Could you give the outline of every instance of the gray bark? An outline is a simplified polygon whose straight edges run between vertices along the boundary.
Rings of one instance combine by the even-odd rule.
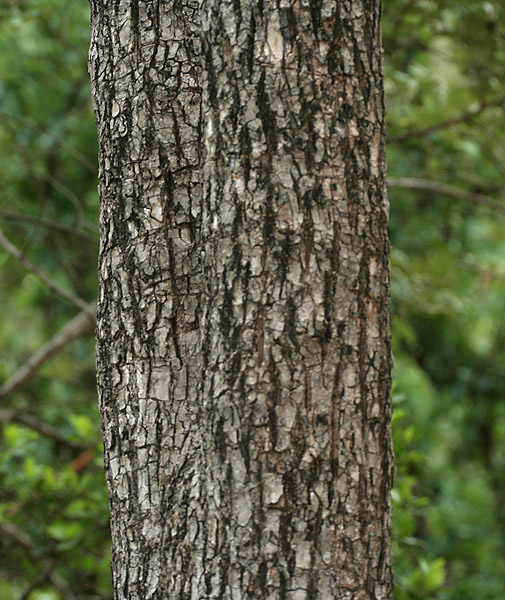
[[[389,489],[392,474],[389,423],[390,361],[387,276],[388,265],[387,204],[384,180],[384,115],[378,2],[212,2],[203,2],[204,64],[203,130],[205,139],[203,212],[204,334],[203,404],[205,409],[205,454],[208,458],[209,540],[208,574],[210,597],[379,599],[389,598],[391,588],[389,561]]]
[[[97,339],[98,377],[112,515],[114,582],[117,599],[173,598],[390,600],[390,494],[393,472],[390,424],[391,359],[388,310],[388,204],[385,186],[384,119],[379,2],[375,0],[257,1],[150,2],[93,0],[90,66],[100,138],[101,252]]]
[[[200,268],[194,246],[198,244],[201,197],[200,172],[200,81],[199,20],[196,2],[164,0],[151,2],[92,0],[92,38],[89,61],[100,148],[101,242],[99,264],[100,291],[97,314],[97,374],[105,451],[105,464],[110,496],[113,549],[112,567],[116,599],[140,600],[184,597],[184,589],[191,584],[194,556],[186,547],[193,534],[188,523],[197,493],[195,417],[198,342],[200,294]]]

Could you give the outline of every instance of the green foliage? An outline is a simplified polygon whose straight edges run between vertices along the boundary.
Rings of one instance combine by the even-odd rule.
[[[89,42],[88,9],[87,1],[32,0],[0,4],[0,180],[0,225],[5,234],[40,269],[67,292],[91,302],[97,296],[96,269],[98,208],[96,168],[97,143],[86,65],[87,46]],[[69,597],[69,591],[85,600],[111,597],[107,491],[104,480],[94,377],[93,340],[89,336],[75,341],[45,363],[34,378],[1,403],[0,452],[0,599],[19,600],[31,587],[30,600],[60,600]],[[1,381],[5,381],[76,314],[76,308],[50,292],[38,277],[2,251],[0,290],[3,313],[0,342],[2,348]]]
[[[396,583],[395,600],[494,600],[505,596],[505,419],[505,245],[503,212],[475,203],[477,193],[500,203],[505,187],[505,6],[496,1],[388,0],[384,3],[385,80],[388,100],[388,175],[444,184],[475,196],[464,198],[426,190],[391,187],[392,287],[392,325],[395,357],[394,430],[397,472],[393,501],[393,553]],[[85,64],[89,35],[87,0],[15,0],[0,4],[0,224],[9,239],[59,286],[88,302],[95,298],[98,206],[96,172],[97,141]],[[107,494],[103,474],[94,374],[93,342],[90,336],[77,339],[45,363],[35,376],[4,400],[0,407],[0,599],[17,600],[29,592],[30,600],[65,600],[70,589],[80,600],[111,598]],[[0,254],[2,309],[0,380],[5,381],[76,314],[76,308],[55,295],[32,273],[2,250]]]
[[[397,600],[429,600],[494,599],[505,596],[504,460],[502,453],[505,395],[503,340],[504,256],[503,215],[466,200],[450,198],[440,194],[391,188],[391,204],[393,341],[395,354],[394,435],[398,467],[394,495],[394,555]],[[390,176],[419,178],[450,185],[464,191],[485,194],[499,201],[504,192],[505,16],[502,2],[388,1],[384,5],[385,72],[389,114],[388,166]],[[454,120],[454,124],[433,127]]]

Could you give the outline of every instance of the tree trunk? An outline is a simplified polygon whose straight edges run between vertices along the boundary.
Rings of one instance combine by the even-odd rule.
[[[393,471],[390,425],[391,360],[388,309],[388,205],[385,186],[384,121],[379,2],[361,0],[225,1],[137,3],[94,0],[90,64],[100,137],[102,228],[98,322],[98,376],[112,514],[116,599],[286,599],[391,600],[390,493]]]
[[[185,548],[190,537],[187,521],[194,508],[197,491],[196,385],[199,378],[198,346],[200,303],[200,268],[194,247],[198,242],[201,200],[200,165],[200,35],[197,2],[165,0],[152,2],[92,0],[92,39],[89,61],[100,147],[101,243],[99,262],[100,294],[97,315],[97,373],[105,450],[105,464],[110,496],[113,549],[112,567],[116,599],[134,600],[182,598],[191,582],[179,574],[192,572],[195,556]]]

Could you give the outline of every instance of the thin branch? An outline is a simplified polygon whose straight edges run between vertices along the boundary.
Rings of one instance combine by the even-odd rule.
[[[18,529],[17,527],[10,523],[0,523],[0,532],[7,537],[12,539],[20,546],[21,546],[32,560],[36,560],[38,558],[34,550],[34,546],[32,541],[30,537],[24,532]]]
[[[85,61],[87,60],[87,53],[83,52],[81,48],[76,45],[70,40],[60,31],[52,26],[49,21],[39,15],[38,18],[39,22],[46,28],[47,32],[55,38],[61,41],[70,49],[74,51]]]
[[[77,220],[77,227],[80,228],[86,227],[90,231],[94,232],[93,226],[85,220],[84,210],[80,198],[66,186],[57,179],[45,171],[37,172],[32,169],[30,169],[35,175],[50,184],[55,189],[59,191],[63,196],[69,200],[76,210]]]
[[[505,104],[505,96],[502,96],[493,100],[480,103],[474,110],[469,110],[457,117],[433,125],[426,128],[410,131],[400,134],[388,136],[387,141],[390,142],[398,142],[407,140],[416,137],[422,137],[443,129],[451,127],[455,125],[468,122],[472,120],[489,108],[495,107]]]
[[[47,285],[50,290],[59,295],[79,308],[93,316],[93,313],[90,308],[90,305],[80,298],[68,292],[55,283],[41,270],[28,259],[27,259],[22,251],[9,241],[0,227],[0,245],[2,245],[6,251],[13,255],[18,260],[29,270],[37,276],[41,281]]]
[[[58,242],[52,235],[46,242],[46,247],[52,251],[54,257],[61,269],[72,285],[72,292],[81,298],[83,290],[82,286],[83,282],[81,269],[75,270],[72,266],[67,263],[63,257],[64,250]]]
[[[36,431],[45,437],[52,439],[59,443],[63,444],[73,450],[80,451],[85,450],[89,448],[89,444],[69,440],[61,433],[56,429],[44,423],[31,415],[26,415],[12,411],[6,411],[0,410],[0,423],[10,422],[13,423],[17,423],[35,431]]]
[[[15,213],[4,211],[0,211],[0,218],[8,220],[14,220],[23,221],[40,225],[54,230],[73,235],[87,241],[94,243],[98,240],[98,234],[88,233],[79,229],[61,224],[55,221],[39,218],[31,215],[20,213]]]
[[[70,201],[75,208],[77,216],[77,222],[78,226],[82,225],[89,231],[95,233],[94,227],[85,221],[84,210],[81,201],[77,195],[50,173],[54,169],[54,165],[43,170],[37,171],[31,163],[31,158],[25,148],[26,144],[21,144],[18,140],[17,144],[20,154],[24,160],[25,166],[33,179],[40,179],[49,184],[49,189],[55,189]],[[57,136],[48,131],[43,129],[24,120],[0,111],[0,119],[4,119],[12,135],[15,136],[15,130],[10,122],[11,120],[22,124],[26,127],[42,133],[46,133],[53,136],[53,142],[47,158],[49,158],[55,147],[60,146],[67,148],[62,138]],[[91,171],[96,177],[96,170],[92,164],[88,162],[91,167]],[[78,152],[75,151],[72,155],[79,160]],[[47,189],[46,189],[43,196],[43,200],[45,200]]]
[[[24,532],[11,523],[0,523],[0,532],[4,537],[8,537],[21,546],[31,560],[36,564],[42,563],[44,570],[48,570],[47,578],[51,583],[60,593],[64,600],[75,600],[75,597],[69,586],[65,580],[55,573],[49,567],[52,561],[49,559],[41,559],[35,549],[35,545],[32,539]]]
[[[82,154],[76,150],[62,138],[49,130],[29,121],[3,111],[0,111],[0,119],[6,121],[13,121],[41,134],[49,135],[59,142],[62,147],[66,149],[69,154],[75,158],[91,173],[95,176],[97,171],[95,165],[91,162]]]
[[[51,560],[47,560],[45,567],[35,579],[31,583],[25,591],[20,598],[20,600],[28,600],[32,592],[39,588],[42,585],[49,579],[55,568],[55,563]]]
[[[93,332],[95,319],[96,302],[86,305],[86,309],[82,311],[70,321],[55,335],[26,361],[11,378],[0,387],[0,402],[33,378],[43,364],[70,342],[85,334]]]
[[[80,226],[85,222],[84,210],[80,198],[66,186],[53,176],[46,172],[43,172],[39,174],[45,181],[49,183],[71,202],[75,209],[77,214],[77,225]]]
[[[54,572],[49,575],[49,580],[52,584],[62,596],[63,600],[75,600],[75,597],[68,583],[60,576]]]
[[[454,198],[463,200],[487,207],[505,214],[505,204],[497,201],[483,194],[464,190],[442,183],[420,178],[400,177],[389,177],[388,182],[389,188],[399,188],[430,192]]]

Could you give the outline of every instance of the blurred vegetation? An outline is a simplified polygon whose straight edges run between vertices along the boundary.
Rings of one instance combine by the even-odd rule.
[[[394,493],[394,553],[396,600],[494,600],[505,597],[505,189],[505,7],[501,1],[384,0],[385,81],[388,99],[388,164],[391,187],[392,287],[392,322],[395,354],[394,431],[398,468]],[[10,389],[14,375],[79,313],[78,301],[92,302],[97,293],[96,271],[98,206],[95,128],[86,65],[89,36],[87,0],[0,0],[0,243],[0,296],[4,309],[0,334],[0,511],[0,599],[5,600],[89,600],[110,598],[108,504],[103,471],[94,375],[94,344],[90,325]],[[67,300],[49,290],[36,273],[3,249],[10,243],[65,293]]]

